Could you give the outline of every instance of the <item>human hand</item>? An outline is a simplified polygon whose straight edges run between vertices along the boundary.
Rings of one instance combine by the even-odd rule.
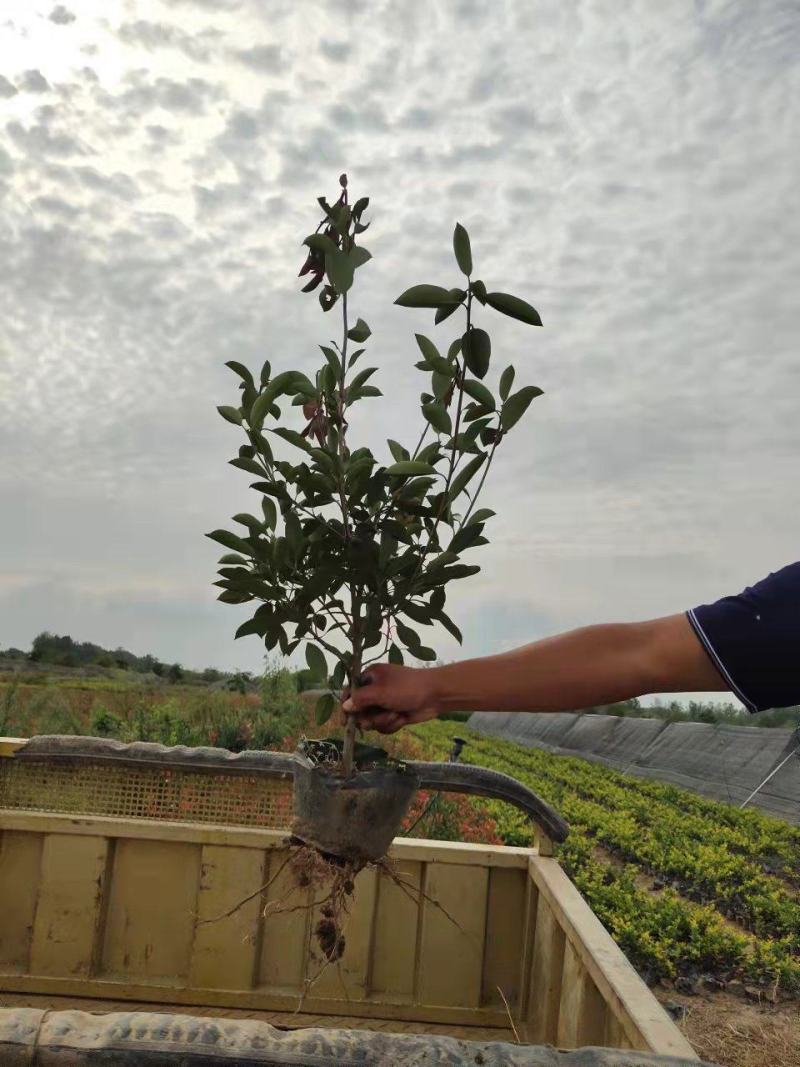
[[[374,730],[386,734],[391,734],[408,725],[433,719],[438,716],[439,710],[435,687],[435,669],[420,669],[388,664],[380,664],[370,667],[364,674],[362,684],[353,691],[346,689],[343,694],[342,708],[345,714],[355,716],[359,727],[366,730]]]

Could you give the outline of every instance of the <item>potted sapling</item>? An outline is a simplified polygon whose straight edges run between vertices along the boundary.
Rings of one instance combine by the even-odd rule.
[[[494,357],[487,325],[495,312],[530,326],[542,325],[538,312],[524,299],[492,290],[476,276],[468,232],[458,223],[452,236],[457,276],[444,284],[415,284],[393,301],[402,308],[427,309],[451,336],[447,343],[416,333],[416,369],[423,381],[418,425],[405,443],[389,439],[386,454],[378,456],[355,437],[358,407],[381,402],[370,330],[357,299],[358,279],[372,257],[362,241],[368,228],[368,197],[351,198],[347,177],[342,174],[336,199],[319,198],[320,222],[304,240],[303,293],[314,293],[327,322],[336,323],[335,338],[322,344],[315,370],[265,363],[256,375],[238,361],[226,364],[240,380],[238,402],[217,410],[246,437],[231,465],[249,474],[261,504],[256,513],[234,515],[237,531],[217,530],[208,535],[228,551],[219,561],[220,601],[257,606],[253,616],[239,627],[235,636],[256,635],[287,658],[300,648],[322,692],[315,709],[320,725],[333,714],[341,688],[357,685],[372,662],[385,658],[394,663],[435,660],[436,652],[425,644],[416,627],[440,626],[460,642],[461,632],[446,610],[450,585],[480,571],[465,555],[487,543],[486,527],[494,512],[477,505],[497,453],[541,389],[531,384],[517,385],[512,364],[501,371],[496,388],[488,383]],[[381,858],[397,832],[415,789],[421,785],[506,796],[490,773],[474,767],[451,767],[446,785],[430,767],[391,760],[380,747],[357,744],[353,718],[349,718],[341,741],[304,741],[292,760],[296,840],[356,870]]]

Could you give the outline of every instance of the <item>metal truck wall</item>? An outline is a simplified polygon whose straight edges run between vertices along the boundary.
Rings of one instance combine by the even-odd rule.
[[[287,1032],[260,1021],[205,1018],[174,1014],[121,1012],[99,1015],[75,1011],[50,1012],[34,1009],[0,1009],[0,1063],[9,1067],[141,1067],[181,1063],[182,1067],[368,1067],[399,1067],[483,1064],[487,1067],[701,1067],[699,1061],[634,1052],[587,1048],[568,1054],[544,1047],[522,1046],[504,1042],[463,1041],[444,1036],[402,1035],[345,1030],[310,1028]]]
[[[670,783],[730,804],[741,804],[799,743],[796,731],[725,724],[666,723],[659,720],[573,713],[542,714],[530,713],[475,713],[469,718],[468,726],[480,733],[561,754],[579,756],[631,774]],[[800,825],[800,754],[791,756],[751,802],[751,806]]]

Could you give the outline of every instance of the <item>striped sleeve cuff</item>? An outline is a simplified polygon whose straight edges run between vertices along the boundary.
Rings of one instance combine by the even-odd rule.
[[[743,692],[732,678],[698,619],[694,609],[690,609],[686,614],[693,629],[708,655],[715,666],[727,683],[732,691],[751,713],[757,712],[759,708]]]

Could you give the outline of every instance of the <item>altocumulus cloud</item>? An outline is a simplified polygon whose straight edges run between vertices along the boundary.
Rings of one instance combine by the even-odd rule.
[[[456,218],[469,227],[480,273],[494,287],[526,295],[543,313],[544,331],[491,321],[497,373],[512,361],[520,378],[547,390],[500,463],[486,499],[499,513],[480,577],[454,598],[470,652],[487,651],[580,622],[674,611],[735,588],[797,555],[797,300],[800,235],[794,195],[798,137],[790,102],[798,97],[800,32],[794,3],[557,3],[270,3],[247,0],[154,0],[133,20],[98,2],[38,15],[22,6],[3,23],[0,250],[6,270],[0,298],[0,480],[5,525],[0,554],[0,645],[23,645],[44,627],[199,664],[259,666],[258,642],[231,640],[238,613],[213,601],[214,548],[201,534],[249,505],[247,487],[224,465],[239,441],[213,408],[235,394],[223,360],[298,362],[311,369],[331,328],[297,292],[298,242],[314,221],[314,201],[346,168],[356,189],[372,197],[371,263],[364,269],[357,310],[371,322],[385,396],[357,416],[357,430],[378,449],[387,435],[403,437],[415,396],[413,331],[428,327],[427,317],[392,307],[395,294],[419,279],[453,284],[449,238]]]

